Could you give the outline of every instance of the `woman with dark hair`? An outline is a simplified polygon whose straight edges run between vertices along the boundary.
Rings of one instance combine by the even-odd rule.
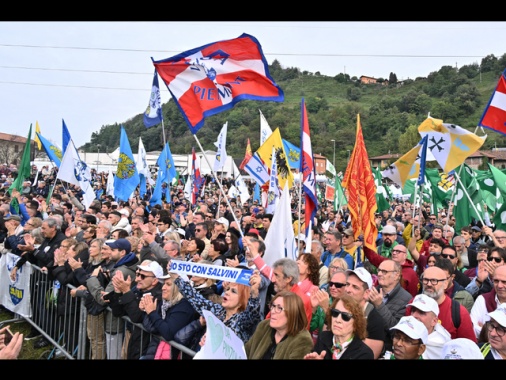
[[[254,333],[245,345],[246,354],[248,359],[302,359],[311,351],[313,343],[311,335],[307,329],[307,319],[302,300],[297,294],[289,291],[283,291],[276,294],[270,304],[270,318],[264,320],[259,323]]]
[[[225,253],[229,250],[229,246],[227,245],[226,241],[220,238],[211,240],[211,244],[208,251],[208,258],[212,263],[214,265],[225,266],[226,260]]]
[[[322,331],[319,335],[312,352],[305,355],[304,359],[323,359],[334,360],[357,359],[374,360],[374,353],[363,341],[367,336],[367,320],[364,314],[363,308],[348,294],[344,294],[341,298],[334,300],[327,313],[327,325],[331,327],[331,331]]]
[[[185,256],[186,261],[192,261],[197,262],[202,260],[201,255],[205,248],[205,242],[198,238],[193,237],[188,240],[184,240],[181,249],[181,254]]]

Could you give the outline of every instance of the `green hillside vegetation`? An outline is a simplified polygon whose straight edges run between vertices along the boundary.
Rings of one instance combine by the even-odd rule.
[[[338,171],[346,168],[348,150],[352,150],[355,142],[356,117],[359,113],[369,158],[390,153],[406,153],[419,142],[418,125],[430,115],[447,123],[453,123],[474,132],[501,74],[506,67],[506,54],[500,57],[488,55],[481,62],[456,68],[451,66],[444,66],[422,78],[409,79],[401,83],[397,81],[395,73],[390,73],[388,78],[377,78],[383,82],[388,79],[388,85],[378,84],[369,85],[361,84],[358,77],[341,73],[333,77],[312,73],[296,68],[282,68],[281,63],[275,60],[269,67],[271,75],[284,92],[286,101],[280,103],[272,102],[242,101],[230,110],[207,118],[204,126],[196,135],[205,150],[216,150],[214,143],[224,123],[228,121],[227,153],[235,158],[243,158],[248,137],[251,141],[253,152],[259,147],[260,109],[273,130],[279,127],[283,138],[298,146],[300,145],[300,100],[305,99],[309,120],[313,152],[328,157],[333,157],[333,138],[336,142],[336,167]],[[120,124],[125,127],[133,152],[137,152],[140,135],[147,151],[161,150],[163,145],[162,124],[146,129],[143,123],[143,114],[138,114],[130,119],[111,125],[102,126],[100,131],[92,134],[91,141],[82,147],[88,152],[96,152],[99,144],[102,152],[106,148],[110,153],[119,146]],[[172,154],[188,154],[197,144],[175,103],[171,101],[163,105],[164,129]],[[488,137],[483,149],[506,146],[506,136],[485,128]]]

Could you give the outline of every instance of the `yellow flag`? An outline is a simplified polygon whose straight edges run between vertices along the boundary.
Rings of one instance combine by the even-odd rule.
[[[272,162],[272,155],[273,147],[275,150],[278,176],[277,176],[280,187],[284,189],[285,182],[288,181],[288,188],[290,189],[293,184],[294,178],[290,168],[284,148],[279,128],[276,129],[265,141],[256,152],[260,157],[268,168],[271,168]]]
[[[35,130],[36,134],[34,140],[37,144],[38,148],[38,150],[41,150],[42,146],[41,147],[41,142],[37,134],[41,134],[40,128],[37,120],[36,122],[36,126]]]
[[[487,136],[479,136],[457,125],[446,123],[439,119],[429,117],[419,125],[418,130],[423,139],[424,135],[428,135],[428,148],[445,173],[448,173],[465,162],[466,158],[476,152],[484,143]]]

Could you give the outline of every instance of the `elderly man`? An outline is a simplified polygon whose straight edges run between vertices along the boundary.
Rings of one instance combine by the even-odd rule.
[[[369,301],[376,309],[382,317],[385,323],[385,333],[386,337],[385,344],[385,350],[392,350],[392,343],[388,329],[394,326],[405,314],[407,303],[412,299],[412,295],[401,286],[401,265],[397,262],[390,259],[382,261],[378,268],[378,287],[371,287],[369,295]]]
[[[353,270],[346,270],[347,277],[345,290],[352,298],[356,300],[363,309],[367,318],[367,338],[363,341],[373,350],[375,359],[378,359],[383,351],[386,335],[384,327],[385,322],[374,306],[368,302],[369,297],[372,286],[372,276],[365,268],[360,267]]]
[[[501,304],[506,303],[506,265],[502,265],[495,268],[493,275],[493,289],[489,292],[479,295],[476,299],[470,313],[477,339],[479,338],[483,326],[488,319],[488,313],[493,311]]]
[[[448,286],[448,274],[441,268],[434,266],[425,269],[422,280],[423,288],[422,293],[432,298],[438,303],[439,311],[438,317],[442,324],[451,335],[452,339],[459,338],[468,338],[475,342],[477,341],[473,328],[472,322],[469,313],[466,308],[446,295],[445,291]],[[452,312],[452,302],[456,302],[458,307],[458,312],[460,316],[460,324],[456,327]],[[409,305],[406,310],[406,315],[412,314]]]
[[[391,250],[392,260],[399,263],[402,268],[402,279],[403,277],[402,287],[410,293],[413,297],[419,293],[419,279],[415,271],[413,262],[407,258],[407,249],[404,245],[396,244],[395,249]],[[366,257],[374,267],[379,267],[380,263],[388,259],[385,257],[380,255],[364,245],[363,249]]]
[[[438,322],[439,308],[437,302],[433,299],[424,294],[419,294],[407,305],[411,307],[411,316],[412,316],[424,324],[428,331],[428,339],[426,345],[426,349],[422,355],[423,359],[440,359],[443,346],[446,342],[451,341],[451,334]]]
[[[502,360],[506,359],[506,305],[504,302],[494,311],[487,314],[491,321],[487,324],[488,334],[488,343],[484,344],[481,348],[483,355],[486,360]]]
[[[328,270],[327,266],[325,266],[321,260],[321,256],[322,256],[324,250],[323,246],[319,240],[312,240],[311,245],[311,254],[318,260],[319,266],[319,282],[320,286],[327,283],[328,279]]]
[[[426,344],[428,340],[428,331],[423,323],[411,316],[406,316],[401,318],[398,324],[391,328],[393,344],[393,352],[385,359],[408,360],[422,359],[422,356],[426,348]]]

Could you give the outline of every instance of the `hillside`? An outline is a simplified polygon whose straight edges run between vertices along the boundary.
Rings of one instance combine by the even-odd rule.
[[[391,73],[388,86],[379,84],[369,85],[361,84],[357,78],[342,74],[332,77],[302,71],[298,68],[282,68],[280,63],[276,61],[269,67],[271,75],[284,92],[285,98],[283,103],[248,101],[241,101],[231,110],[209,117],[197,136],[204,149],[215,150],[214,143],[224,123],[228,121],[227,153],[235,158],[243,158],[248,137],[254,151],[259,147],[260,109],[273,130],[279,127],[282,137],[296,145],[300,146],[300,110],[301,98],[305,99],[310,125],[313,152],[333,158],[333,138],[335,142],[336,169],[341,170],[345,169],[349,150],[353,150],[356,128],[356,114],[360,115],[366,146],[370,157],[388,153],[405,153],[418,142],[417,127],[429,114],[446,122],[456,124],[474,132],[489,99],[506,64],[506,54],[498,59],[492,55],[484,58],[480,65],[475,64],[458,68],[444,66],[436,72],[427,73],[427,77],[396,83],[395,73]],[[128,120],[102,127],[100,131],[92,134],[91,141],[82,147],[88,152],[96,152],[98,148],[112,152],[119,144],[120,124],[125,126],[133,152],[137,153],[138,139],[140,135],[147,151],[161,150],[164,139],[162,125],[146,129],[140,114]],[[173,101],[163,105],[165,138],[169,143],[172,154],[185,154],[191,151],[192,146],[198,147],[194,138]],[[484,130],[489,135],[483,149],[490,149],[495,146],[506,146],[506,137],[491,130]]]

